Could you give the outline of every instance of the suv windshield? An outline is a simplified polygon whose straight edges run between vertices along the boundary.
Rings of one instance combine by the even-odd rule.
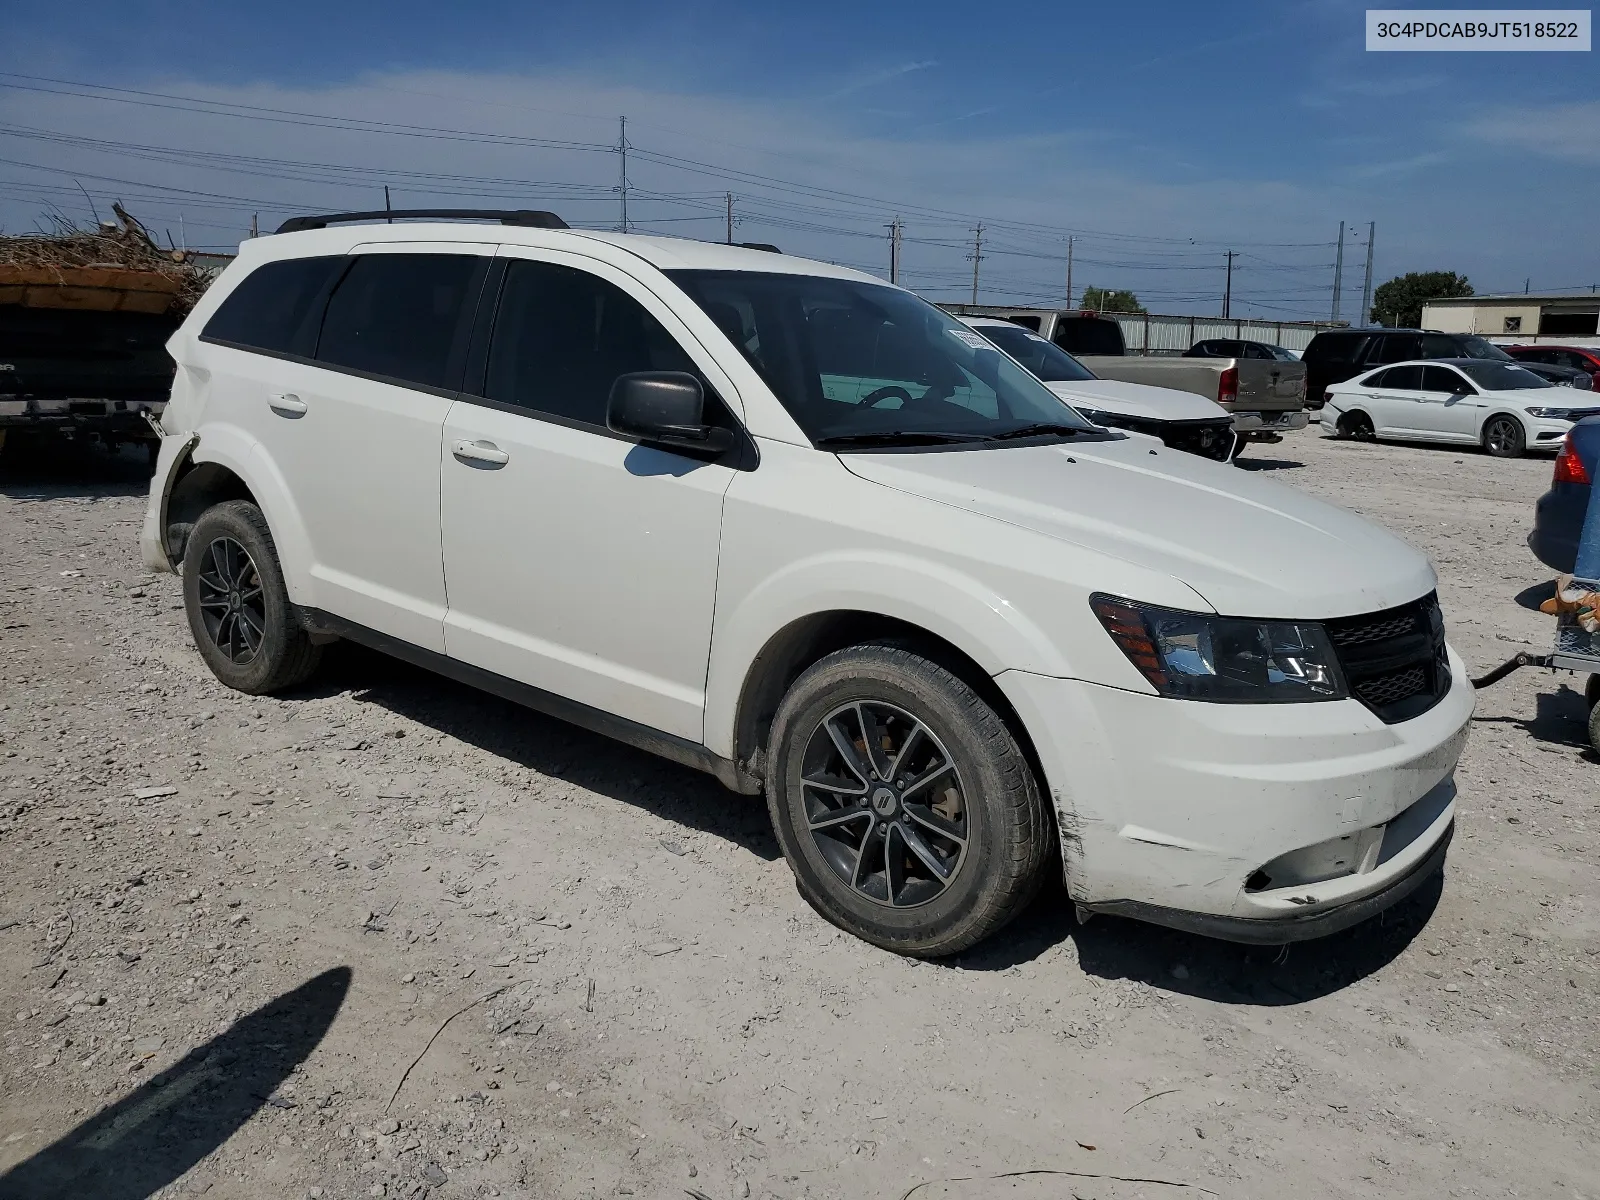
[[[1095,375],[1070,355],[1035,333],[1009,323],[1005,325],[974,325],[976,331],[1018,361],[1040,380],[1046,382],[1078,382],[1096,379]]]
[[[1555,385],[1521,366],[1491,362],[1461,364],[1460,369],[1465,373],[1480,387],[1486,390],[1497,391],[1548,388]]]
[[[1466,356],[1477,359],[1511,362],[1516,361],[1499,347],[1478,336],[1466,336],[1461,338],[1461,345]]]
[[[922,300],[896,288],[851,280],[793,274],[709,271],[671,271],[667,273],[733,342],[815,444],[868,447],[875,443],[926,446],[988,441],[1009,436],[1113,437],[1094,426],[969,327]]]

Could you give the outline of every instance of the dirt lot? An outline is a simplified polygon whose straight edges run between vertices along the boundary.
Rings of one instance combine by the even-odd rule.
[[[978,952],[939,965],[905,962],[836,933],[800,902],[758,804],[683,770],[364,652],[339,646],[312,688],[283,699],[249,699],[218,687],[190,645],[176,581],[140,569],[141,461],[13,462],[0,479],[0,1166],[0,1196],[418,1197],[819,1197],[947,1200],[1006,1197],[1600,1196],[1600,764],[1584,747],[1582,679],[1525,671],[1483,695],[1460,775],[1461,825],[1444,882],[1381,920],[1322,943],[1253,951],[1102,917],[1076,928],[1058,890]],[[1312,431],[1247,457],[1248,468],[1370,514],[1432,554],[1454,643],[1477,670],[1549,638],[1548,620],[1517,606],[1515,594],[1547,577],[1521,542],[1550,460],[1503,462],[1469,452],[1329,442]]]

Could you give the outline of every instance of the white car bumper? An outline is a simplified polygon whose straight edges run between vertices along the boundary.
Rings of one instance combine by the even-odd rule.
[[[1080,905],[1238,941],[1275,944],[1336,932],[1394,904],[1433,875],[1443,858],[1455,821],[1453,770],[1463,747],[1475,699],[1464,665],[1451,651],[1452,688],[1431,710],[1409,721],[1387,726],[1356,700],[1290,705],[1226,705],[1173,700],[1075,681],[1007,671],[997,678],[1032,733],[1057,810],[1070,892]]]

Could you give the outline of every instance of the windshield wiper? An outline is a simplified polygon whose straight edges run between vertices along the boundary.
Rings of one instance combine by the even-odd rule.
[[[817,439],[814,444],[819,448],[837,448],[883,446],[935,445],[985,441],[989,439],[984,435],[934,431],[900,430],[836,435]]]
[[[1046,435],[1058,435],[1070,437],[1097,431],[1077,426],[1054,423],[1034,423],[988,436],[986,440],[995,441],[1015,439]]]

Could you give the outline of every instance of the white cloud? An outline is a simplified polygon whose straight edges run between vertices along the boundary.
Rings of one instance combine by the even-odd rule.
[[[1587,165],[1600,165],[1600,100],[1560,105],[1510,107],[1481,115],[1467,124],[1464,130],[1468,136],[1511,149],[1526,151],[1549,158]]]

